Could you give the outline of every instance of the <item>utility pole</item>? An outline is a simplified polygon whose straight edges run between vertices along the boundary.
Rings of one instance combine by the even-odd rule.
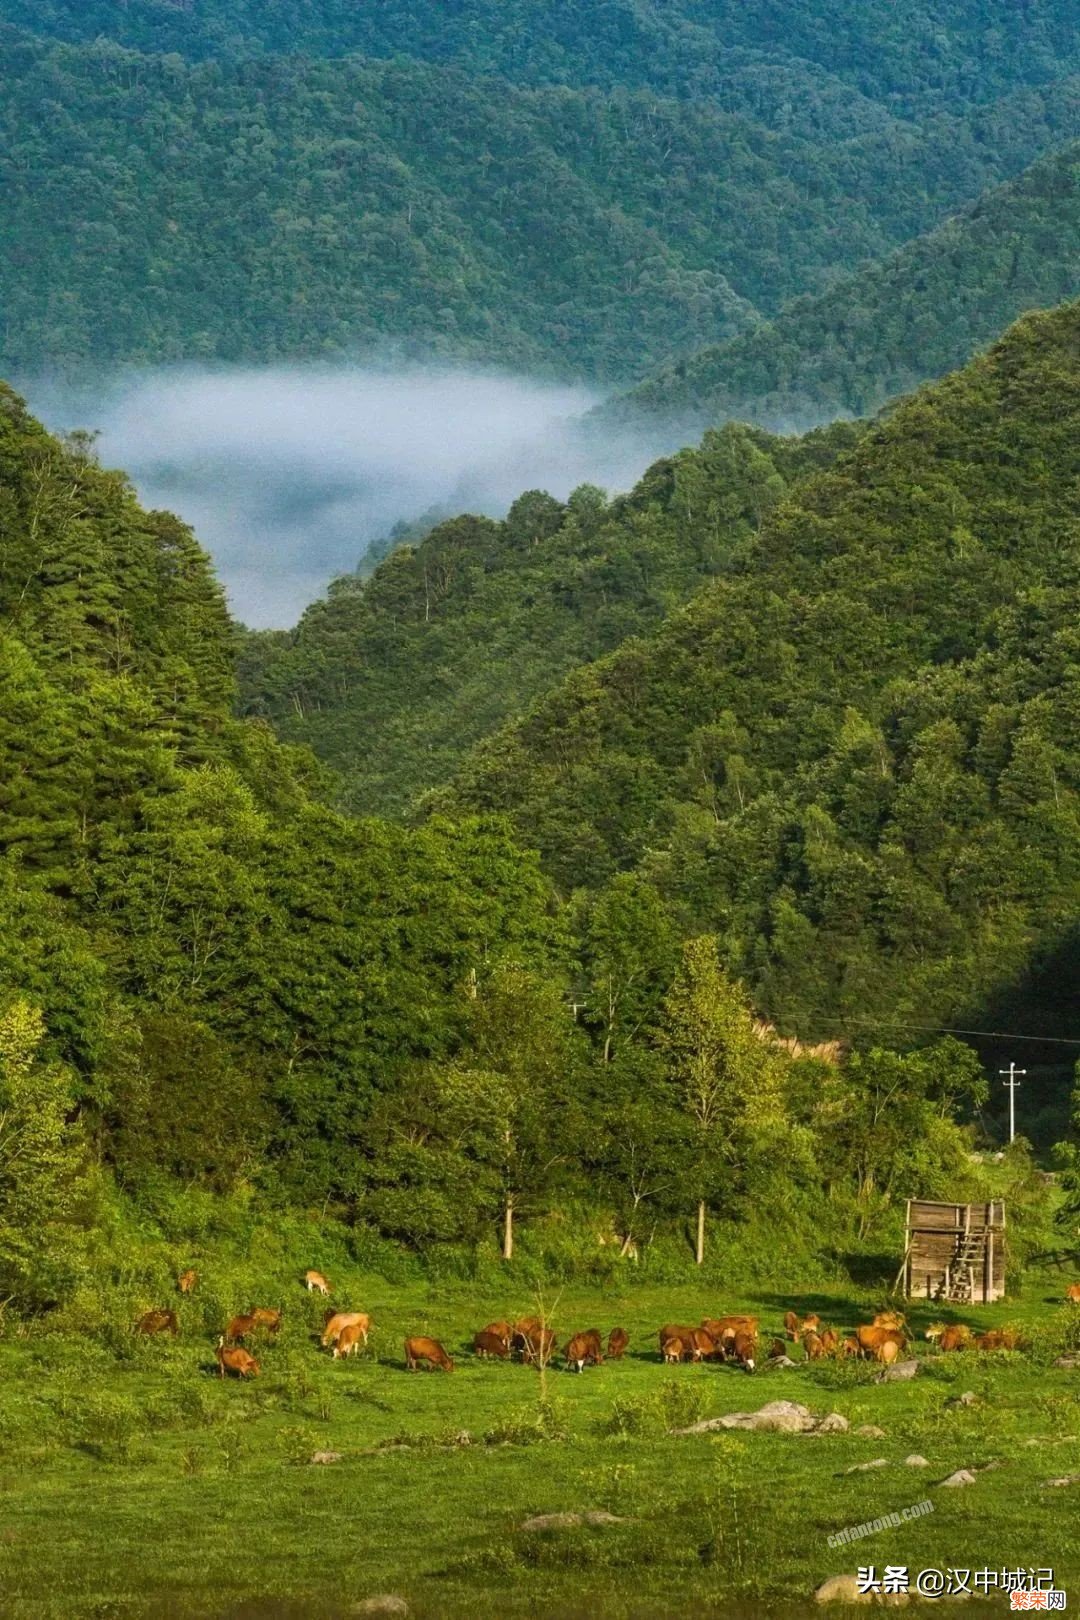
[[[1026,1075],[1026,1070],[1020,1069],[1011,1061],[1008,1070],[999,1070],[999,1075],[1007,1077],[1002,1081],[1010,1090],[1010,1103],[1009,1107],[1010,1127],[1009,1140],[1011,1144],[1015,1137],[1015,1095],[1019,1082],[1018,1076]]]

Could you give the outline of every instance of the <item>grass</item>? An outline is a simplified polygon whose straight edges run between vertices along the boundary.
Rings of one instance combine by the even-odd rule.
[[[768,1293],[718,1300],[697,1286],[568,1288],[548,1300],[561,1341],[576,1327],[625,1325],[632,1335],[626,1358],[580,1375],[475,1360],[464,1348],[474,1330],[493,1317],[535,1308],[530,1291],[492,1293],[461,1283],[393,1285],[360,1273],[339,1284],[335,1302],[369,1309],[376,1324],[369,1355],[336,1364],[316,1344],[322,1304],[293,1286],[280,1339],[258,1349],[264,1375],[247,1386],[215,1377],[210,1295],[180,1302],[180,1340],[140,1342],[129,1333],[127,1307],[86,1327],[51,1318],[20,1328],[9,1319],[0,1349],[0,1615],[329,1618],[375,1592],[400,1592],[419,1617],[578,1615],[626,1620],[692,1608],[712,1616],[802,1616],[819,1581],[869,1563],[928,1567],[1054,1567],[1059,1587],[1080,1587],[1080,1485],[1049,1489],[1044,1480],[1080,1470],[1080,1372],[1053,1368],[1053,1351],[1077,1325],[1056,1303],[1061,1284],[1033,1278],[1023,1299],[959,1314],[978,1327],[1021,1321],[1035,1337],[1035,1353],[940,1357],[919,1346],[927,1365],[912,1383],[875,1385],[864,1368],[837,1363],[747,1374],[721,1365],[661,1367],[654,1333],[659,1323],[748,1307],[772,1330],[789,1304],[844,1327],[864,1318],[881,1299],[829,1290],[789,1298]],[[671,1426],[782,1397],[885,1429],[885,1438],[748,1434],[672,1437]],[[454,1375],[403,1371],[404,1333],[434,1332],[458,1359]],[[603,1507],[627,1522],[540,1536],[518,1528],[530,1514]],[[931,1497],[934,1513],[835,1552],[827,1536]],[[955,1468],[1000,1463],[964,1491],[935,1488]],[[844,1469],[880,1455],[890,1466],[859,1474]],[[919,1307],[911,1315],[917,1333],[941,1313]],[[340,1463],[311,1465],[315,1450],[340,1451]],[[901,1464],[911,1451],[930,1460],[922,1471]],[[970,1388],[977,1405],[947,1404]]]

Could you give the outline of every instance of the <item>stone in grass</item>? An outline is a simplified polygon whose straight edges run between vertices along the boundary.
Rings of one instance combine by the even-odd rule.
[[[894,1381],[905,1381],[915,1377],[919,1369],[919,1361],[912,1359],[899,1361],[890,1366],[885,1367],[874,1381],[878,1383]]]
[[[604,1510],[587,1510],[578,1512],[558,1512],[534,1516],[524,1521],[520,1527],[523,1532],[540,1533],[578,1528],[584,1525],[595,1526],[617,1524],[627,1522],[624,1518],[612,1514]]]
[[[342,1453],[328,1450],[321,1450],[313,1453],[309,1460],[312,1465],[330,1465],[342,1461]]]
[[[857,1427],[853,1432],[856,1436],[867,1438],[886,1438],[886,1431],[874,1424],[867,1423]]]
[[[841,1414],[834,1412],[821,1419],[812,1432],[819,1434],[840,1433],[848,1432],[850,1426],[849,1421]]]
[[[355,1615],[366,1615],[407,1616],[409,1612],[408,1602],[398,1594],[377,1594],[353,1605],[349,1613]]]
[[[1066,1353],[1057,1358],[1054,1363],[1055,1367],[1071,1370],[1075,1370],[1080,1367],[1080,1352]]]
[[[829,1578],[817,1588],[814,1595],[818,1604],[868,1604],[875,1603],[880,1606],[905,1606],[909,1601],[909,1594],[904,1592],[892,1594],[860,1592],[856,1575],[844,1574]]]
[[[735,1429],[768,1432],[801,1433],[816,1427],[816,1421],[806,1406],[796,1402],[781,1400],[767,1403],[755,1413],[729,1413],[717,1418],[703,1420],[687,1428],[672,1432],[681,1435],[703,1433]]]
[[[926,1467],[930,1466],[928,1460],[920,1454],[911,1454],[904,1459],[904,1465],[911,1467]]]
[[[978,1398],[974,1391],[965,1391],[958,1396],[947,1399],[945,1403],[946,1407],[951,1408],[972,1406],[978,1403]]]
[[[1071,1474],[1044,1481],[1045,1485],[1051,1487],[1065,1487],[1080,1483],[1080,1474]]]
[[[972,1485],[977,1482],[974,1473],[966,1469],[961,1469],[956,1471],[940,1483],[942,1488],[956,1488]]]
[[[849,1466],[844,1472],[850,1474],[857,1472],[873,1470],[888,1465],[888,1459],[884,1458],[877,1458],[871,1460]]]

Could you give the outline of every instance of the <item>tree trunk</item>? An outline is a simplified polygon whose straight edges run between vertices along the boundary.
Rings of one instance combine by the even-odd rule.
[[[502,1258],[507,1261],[511,1260],[513,1256],[513,1214],[514,1210],[513,1197],[507,1196],[504,1213],[504,1224]]]
[[[704,1200],[700,1200],[698,1205],[696,1247],[695,1254],[696,1262],[699,1266],[703,1264],[705,1239],[705,1221],[706,1205]]]

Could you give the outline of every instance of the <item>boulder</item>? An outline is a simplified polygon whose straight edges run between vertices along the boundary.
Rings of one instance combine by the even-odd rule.
[[[1055,1367],[1071,1370],[1080,1369],[1080,1352],[1062,1354],[1054,1362]]]
[[[950,1408],[965,1407],[974,1405],[978,1403],[978,1398],[974,1392],[969,1390],[957,1396],[949,1398],[945,1403],[946,1407]]]
[[[844,1472],[848,1474],[876,1469],[888,1465],[888,1459],[884,1458],[878,1458],[849,1466]]]
[[[1044,1483],[1050,1487],[1064,1487],[1080,1483],[1080,1474],[1074,1473],[1045,1481]]]
[[[731,1430],[798,1433],[816,1428],[816,1421],[808,1409],[799,1403],[784,1400],[767,1403],[756,1412],[738,1412],[700,1421],[688,1427],[671,1431],[677,1435],[688,1435]]]
[[[324,1450],[314,1452],[309,1459],[310,1463],[314,1465],[328,1465],[336,1463],[342,1460],[342,1453],[333,1451]]]
[[[875,1382],[880,1383],[908,1380],[916,1376],[919,1368],[919,1362],[913,1359],[899,1361],[890,1366],[884,1368],[877,1376]]]
[[[814,1596],[818,1604],[876,1604],[880,1606],[905,1606],[909,1601],[909,1593],[886,1594],[870,1592],[860,1592],[856,1575],[845,1574],[829,1578],[816,1589]]]
[[[584,1511],[557,1512],[533,1516],[522,1523],[520,1530],[531,1533],[541,1533],[579,1528],[584,1525],[595,1526],[615,1524],[626,1522],[623,1518],[614,1515],[604,1510],[582,1510]]]
[[[964,1468],[956,1471],[939,1484],[944,1488],[955,1488],[972,1485],[976,1482],[974,1473]]]
[[[904,1459],[904,1465],[911,1467],[928,1467],[929,1463],[927,1459],[919,1454],[912,1454]]]
[[[834,1412],[829,1414],[818,1422],[815,1428],[812,1432],[820,1434],[837,1433],[843,1433],[848,1431],[850,1427],[849,1421],[841,1414]]]
[[[396,1594],[378,1594],[354,1604],[349,1612],[354,1615],[408,1616],[409,1611],[407,1600]]]
[[[886,1438],[886,1431],[876,1425],[867,1423],[859,1426],[853,1431],[856,1436],[868,1438]]]

